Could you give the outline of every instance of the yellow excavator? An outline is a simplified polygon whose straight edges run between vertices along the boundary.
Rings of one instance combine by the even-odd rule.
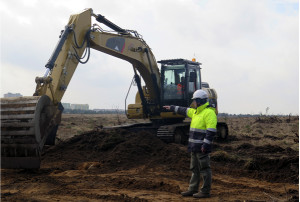
[[[187,140],[188,122],[184,121],[185,117],[164,111],[162,105],[172,105],[189,106],[193,92],[198,89],[204,89],[208,92],[211,105],[215,107],[217,114],[217,95],[215,90],[210,88],[201,81],[200,63],[183,59],[175,59],[158,61],[162,66],[160,71],[151,49],[136,31],[123,29],[113,23],[100,14],[94,14],[92,9],[87,9],[77,14],[71,15],[68,23],[62,31],[54,51],[46,65],[46,73],[41,77],[35,77],[36,87],[33,96],[13,98],[1,98],[1,168],[24,168],[28,169],[39,168],[41,163],[41,155],[44,145],[53,145],[58,127],[60,123],[63,109],[61,101],[79,62],[83,64],[88,62],[91,48],[127,61],[132,64],[134,72],[134,79],[138,89],[136,97],[136,103],[128,105],[126,113],[129,119],[150,119],[152,125],[134,126],[136,128],[151,128],[157,132],[157,136],[168,141],[183,142]],[[225,139],[229,133],[226,123],[218,123],[218,137]],[[97,24],[92,24],[92,17],[95,17],[96,21],[105,25],[114,31],[106,31]],[[141,76],[146,85],[142,87]],[[132,130],[133,126],[126,126]]]

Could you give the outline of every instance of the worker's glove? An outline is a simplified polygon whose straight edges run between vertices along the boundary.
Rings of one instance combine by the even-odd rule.
[[[182,107],[173,105],[168,106],[171,107],[168,109],[172,112],[186,116],[187,114],[187,108],[186,107]]]
[[[170,111],[174,112],[175,110],[175,106],[173,105],[170,106]]]
[[[173,105],[169,105],[171,106],[163,106],[164,109],[170,111],[174,111],[175,110],[175,106]]]

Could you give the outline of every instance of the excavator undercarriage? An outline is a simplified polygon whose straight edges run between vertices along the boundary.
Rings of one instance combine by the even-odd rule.
[[[100,128],[105,130],[118,129],[122,129],[135,132],[138,131],[146,131],[155,134],[157,137],[165,142],[170,143],[184,144],[184,145],[188,143],[189,132],[190,126],[190,121],[186,121],[177,123],[169,124],[158,124],[153,122],[141,123],[125,125],[122,125],[107,127]],[[228,127],[226,123],[224,122],[218,122],[217,125],[217,134],[215,138],[215,140],[220,141],[224,141],[227,139],[228,133]]]

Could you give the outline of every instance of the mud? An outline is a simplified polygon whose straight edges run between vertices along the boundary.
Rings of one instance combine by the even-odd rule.
[[[1,170],[1,201],[8,201],[193,201],[198,199],[181,197],[180,193],[188,188],[188,183],[190,178],[189,163],[189,155],[185,145],[171,144],[165,143],[152,134],[146,131],[134,133],[123,130],[112,130],[108,131],[89,131],[73,137],[54,146],[46,148],[43,154],[41,170]],[[298,183],[299,157],[298,152],[290,147],[285,148],[269,143],[262,146],[245,140],[245,135],[234,135],[226,142],[214,142],[214,151],[211,155],[211,164],[213,175],[213,185],[210,199],[204,201],[299,201]]]

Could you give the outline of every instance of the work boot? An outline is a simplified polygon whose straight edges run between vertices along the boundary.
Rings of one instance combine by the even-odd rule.
[[[190,196],[194,196],[192,195],[198,192],[196,191],[185,191],[187,192],[182,192],[181,195],[185,197]]]
[[[210,194],[208,193],[204,193],[200,192],[192,195],[194,196],[192,197],[197,198],[209,198],[210,196]]]

